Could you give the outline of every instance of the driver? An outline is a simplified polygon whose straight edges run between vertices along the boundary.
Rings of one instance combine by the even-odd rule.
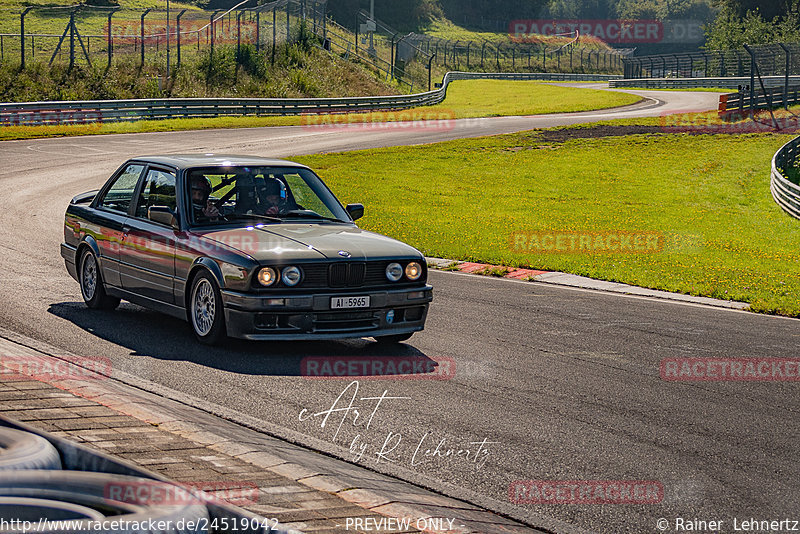
[[[262,198],[262,204],[261,208],[264,214],[270,216],[274,216],[279,214],[281,210],[281,183],[279,180],[272,178],[267,178],[265,182],[264,196]]]
[[[218,209],[212,202],[209,197],[212,191],[212,186],[210,181],[207,177],[200,175],[192,178],[191,183],[191,197],[194,216],[196,221],[203,220],[215,220],[220,217],[220,213]]]

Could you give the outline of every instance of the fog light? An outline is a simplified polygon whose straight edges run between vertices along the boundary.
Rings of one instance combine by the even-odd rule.
[[[386,321],[388,324],[392,324],[394,320],[395,315],[395,311],[393,310],[389,310],[386,314]]]

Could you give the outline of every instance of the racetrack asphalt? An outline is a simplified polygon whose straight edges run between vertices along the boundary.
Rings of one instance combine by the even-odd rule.
[[[733,531],[733,518],[799,519],[798,390],[794,382],[668,382],[658,376],[661,359],[683,357],[798,357],[798,321],[722,309],[525,282],[438,272],[429,275],[435,292],[426,330],[401,347],[381,348],[366,340],[328,343],[250,343],[233,340],[226,348],[206,348],[194,342],[187,324],[126,303],[116,312],[90,312],[82,305],[78,285],[66,273],[58,252],[65,206],[74,194],[99,187],[127,157],[149,153],[191,152],[246,153],[280,157],[311,153],[421,143],[632,116],[649,116],[716,108],[716,93],[631,91],[658,99],[626,109],[563,115],[458,120],[453,128],[427,131],[399,126],[343,131],[293,127],[102,136],[2,142],[0,220],[6,229],[0,238],[0,326],[80,355],[109,357],[115,369],[261,421],[263,430],[277,436],[297,436],[344,459],[352,459],[348,449],[356,435],[367,451],[360,464],[506,513],[535,527],[535,517],[546,515],[594,532],[654,532],[658,518],[694,517],[725,520],[723,532]],[[319,418],[301,420],[300,414],[328,409],[349,384],[340,380],[310,380],[299,375],[302,359],[309,356],[367,357],[388,355],[421,357],[454,364],[455,374],[447,380],[360,380],[358,397],[404,397],[383,401],[368,429],[345,424],[334,441],[332,426],[321,427]],[[660,480],[665,498],[661,504],[585,505],[511,505],[508,492],[511,481],[528,480]],[[484,442],[481,466],[471,456],[438,456],[432,451],[443,440],[442,448],[474,449]],[[389,437],[399,443],[388,460],[377,463],[375,454]]]

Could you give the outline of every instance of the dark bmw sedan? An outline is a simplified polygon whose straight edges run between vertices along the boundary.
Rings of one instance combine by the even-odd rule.
[[[75,196],[65,214],[65,241],[60,248],[68,271],[80,284],[83,299],[90,308],[114,309],[122,299],[190,321],[197,340],[214,345],[228,336],[256,340],[297,340],[372,337],[381,342],[401,342],[423,329],[432,295],[423,254],[398,240],[359,229],[353,222],[363,215],[364,207],[355,203],[343,207],[319,177],[307,167],[292,162],[247,156],[206,155],[154,156],[131,159],[121,166],[100,190]]]

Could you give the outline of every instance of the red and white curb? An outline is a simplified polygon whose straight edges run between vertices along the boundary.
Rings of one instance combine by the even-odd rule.
[[[449,259],[426,257],[428,267],[439,270],[450,271],[526,281],[538,282],[577,288],[610,292],[628,295],[655,298],[684,303],[704,305],[734,310],[747,311],[750,307],[749,303],[675,293],[589,278],[568,273],[509,267],[500,265],[458,261]]]

